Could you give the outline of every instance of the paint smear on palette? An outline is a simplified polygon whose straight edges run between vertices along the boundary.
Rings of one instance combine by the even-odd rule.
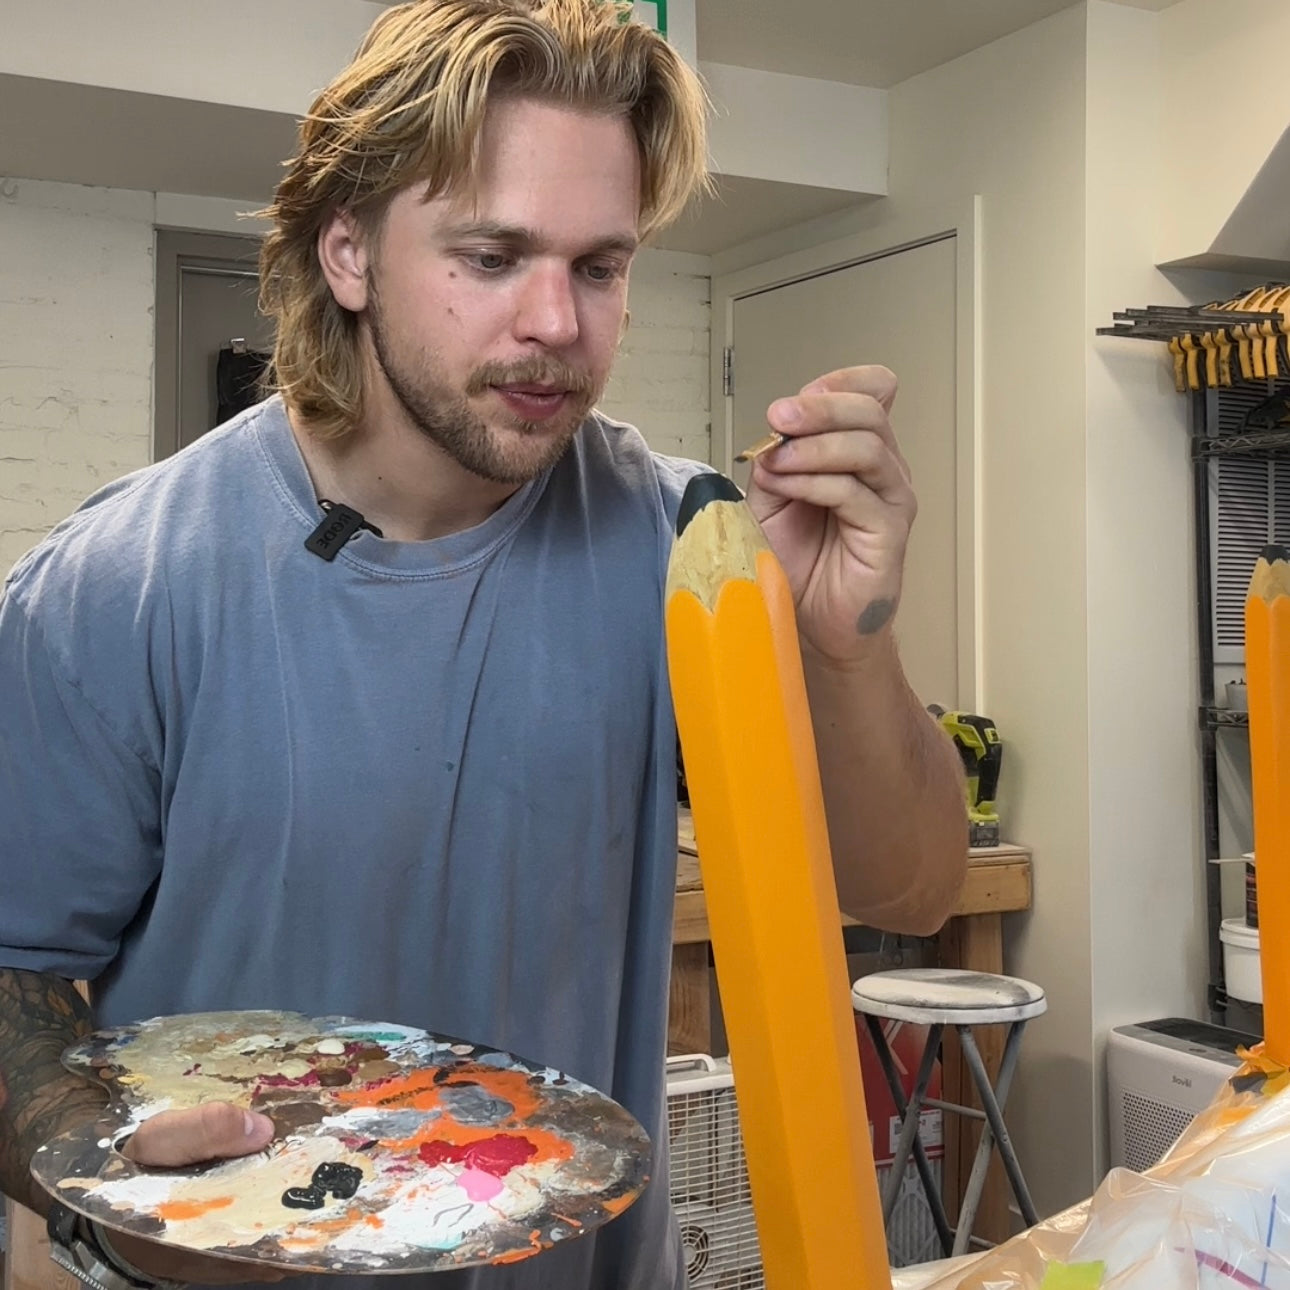
[[[95,1034],[63,1055],[68,1068],[104,1081],[113,1099],[101,1118],[40,1148],[32,1165],[36,1177],[68,1205],[115,1229],[218,1256],[308,1270],[342,1272],[431,1270],[517,1261],[598,1227],[626,1209],[646,1186],[650,1144],[640,1125],[614,1101],[555,1070],[453,1039],[391,1024],[273,1012],[241,1012],[162,1018]],[[265,1152],[189,1170],[147,1171],[120,1156],[114,1145],[157,1111],[218,1100],[252,1108],[273,1117],[280,1131]]]

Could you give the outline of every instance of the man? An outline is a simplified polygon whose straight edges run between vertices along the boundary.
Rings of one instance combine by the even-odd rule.
[[[636,432],[593,413],[624,325],[629,268],[641,238],[676,215],[704,179],[703,102],[694,77],[663,41],[596,0],[426,0],[387,12],[302,125],[300,150],[277,193],[262,260],[262,301],[278,325],[274,370],[281,392],[168,461],[108,486],[53,532],[12,574],[0,612],[0,1172],[6,1192],[44,1212],[49,1203],[26,1175],[36,1146],[94,1112],[102,1097],[59,1069],[60,1048],[92,1024],[70,981],[92,980],[95,1025],[205,1009],[270,1007],[402,1022],[492,1045],[559,1068],[621,1099],[660,1144],[675,834],[674,732],[661,645],[662,584],[680,492],[700,466],[654,457]],[[945,918],[963,870],[966,828],[955,755],[905,684],[891,633],[914,497],[887,418],[896,383],[884,369],[856,368],[821,377],[768,413],[788,442],[757,462],[748,496],[794,585],[843,907],[887,927],[927,933]],[[512,1267],[442,1275],[435,1289],[672,1290],[684,1284],[660,1155],[646,1196],[609,1228]],[[273,1135],[267,1118],[219,1104],[148,1120],[125,1149],[143,1164],[161,1166],[257,1152]],[[91,1229],[80,1233],[135,1280],[246,1281],[247,1269]]]

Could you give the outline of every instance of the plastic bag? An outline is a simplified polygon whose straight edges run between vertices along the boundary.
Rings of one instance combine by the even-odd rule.
[[[1164,1159],[1143,1175],[1119,1168],[1111,1171],[1093,1196],[982,1255],[897,1273],[893,1290],[1053,1290],[1057,1285],[1085,1290],[1290,1290],[1290,1077],[1256,1050],[1211,1104],[1190,1125]]]

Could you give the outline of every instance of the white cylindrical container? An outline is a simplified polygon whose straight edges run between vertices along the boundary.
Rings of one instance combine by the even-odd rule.
[[[1227,995],[1247,1002],[1262,1003],[1263,998],[1259,948],[1259,928],[1247,926],[1243,918],[1223,919],[1220,928],[1220,936],[1223,946],[1224,971]]]

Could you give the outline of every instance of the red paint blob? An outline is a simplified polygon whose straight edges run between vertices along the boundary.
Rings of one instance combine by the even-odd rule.
[[[287,1087],[318,1086],[320,1082],[318,1072],[311,1069],[307,1074],[297,1077],[291,1077],[274,1074],[266,1074],[258,1076],[257,1082],[260,1087]]]
[[[424,1143],[419,1147],[419,1156],[425,1164],[432,1166],[447,1162],[462,1163],[498,1178],[504,1177],[514,1168],[524,1163],[538,1152],[536,1146],[526,1138],[500,1134],[462,1146],[440,1141]]]

